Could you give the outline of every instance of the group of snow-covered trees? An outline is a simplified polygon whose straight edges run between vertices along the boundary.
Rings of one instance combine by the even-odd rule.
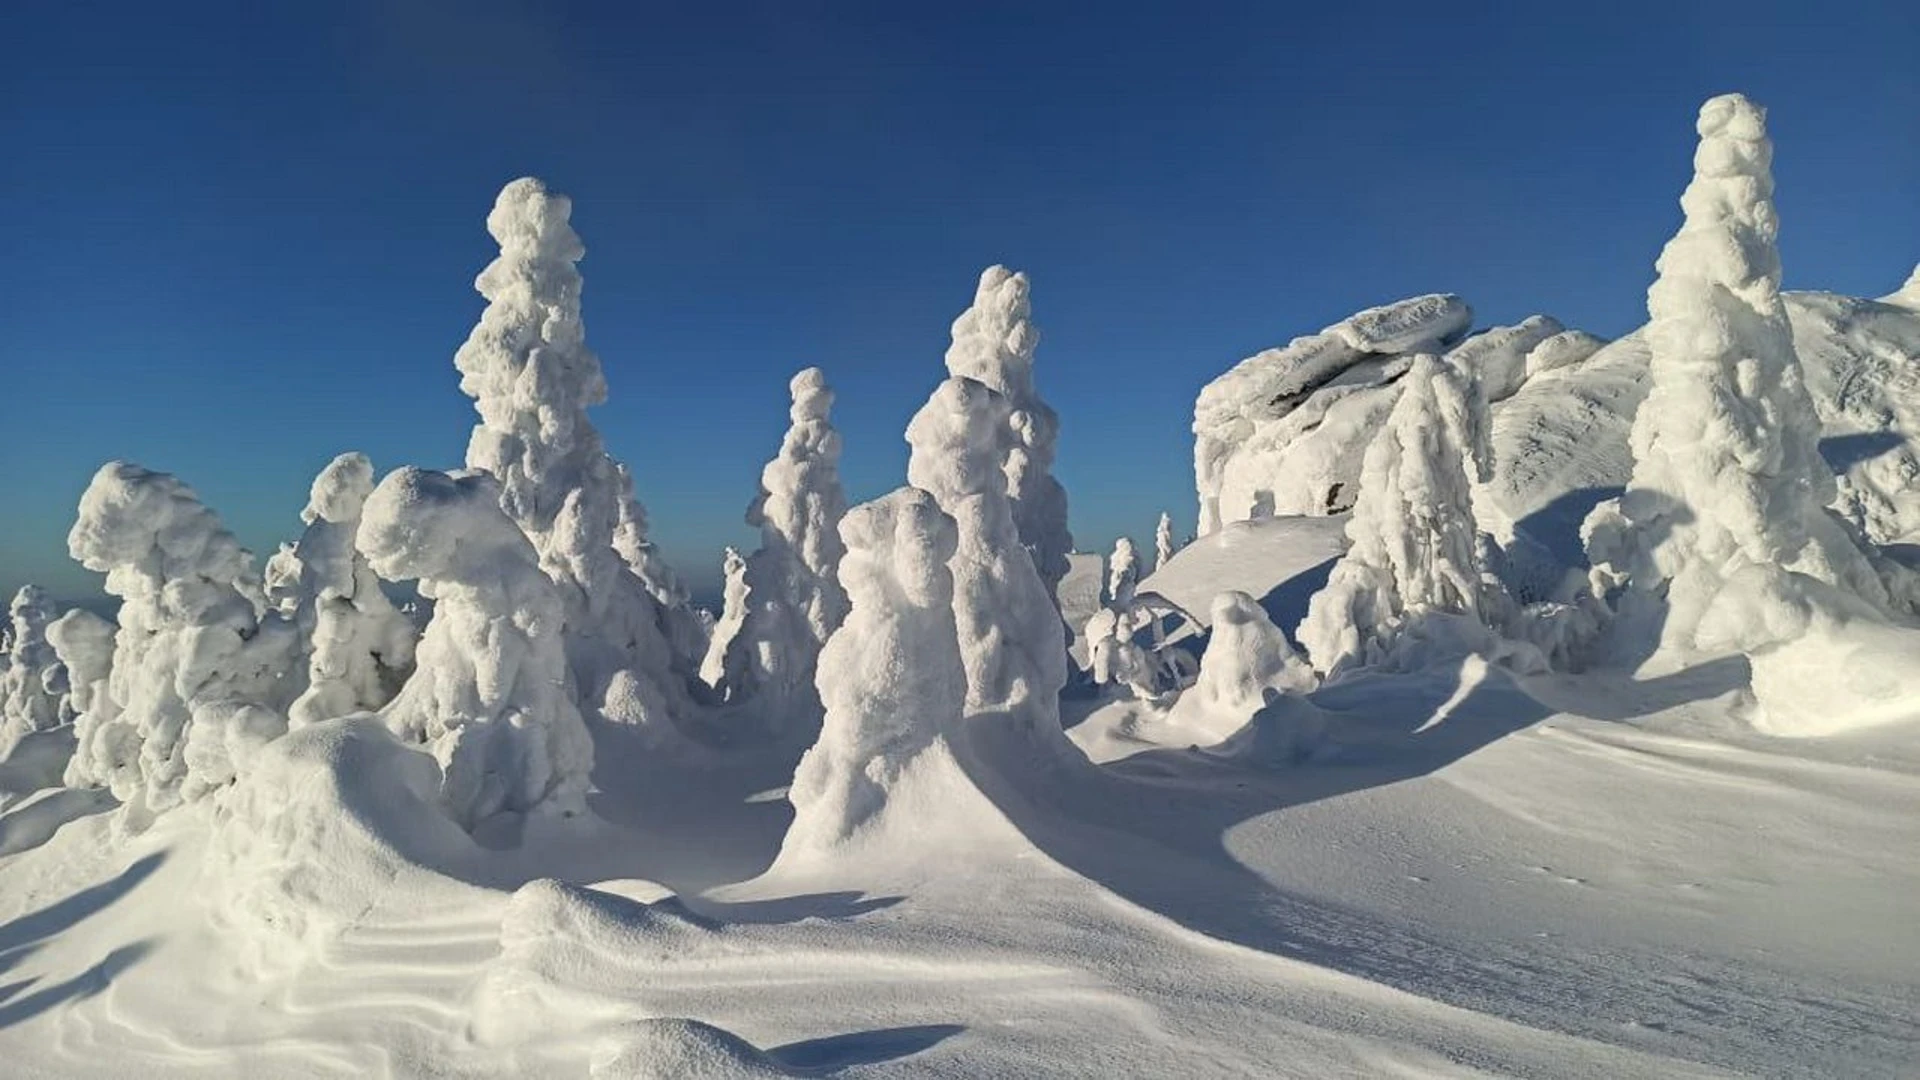
[[[0,660],[0,750],[39,732],[67,732],[67,784],[109,790],[136,823],[229,786],[262,748],[293,729],[366,714],[438,763],[444,811],[469,830],[500,813],[573,815],[586,808],[599,730],[618,729],[668,755],[756,742],[792,750],[797,837],[828,844],[856,832],[919,754],[960,752],[969,731],[992,729],[1043,761],[1068,752],[1058,709],[1070,662],[1057,596],[1072,547],[1065,492],[1052,474],[1060,421],[1034,389],[1035,332],[1026,276],[993,266],[954,325],[945,374],[907,426],[907,486],[849,510],[825,373],[810,367],[792,377],[790,422],[746,514],[762,538],[752,554],[727,553],[725,603],[717,621],[696,611],[650,541],[630,470],[608,454],[588,413],[608,392],[581,318],[580,244],[566,198],[527,178],[506,186],[486,222],[501,251],[475,283],[488,305],[454,362],[478,414],[462,469],[400,468],[379,479],[363,454],[341,454],[314,479],[302,532],[260,570],[181,480],[120,461],[103,466],[83,495],[69,550],[121,601],[117,625],[80,610],[58,616],[31,586],[14,598]],[[1476,492],[1494,466],[1487,408],[1530,368],[1593,350],[1595,340],[1539,319],[1461,345],[1454,298],[1429,296],[1407,311],[1377,309],[1294,345],[1293,377],[1377,348],[1412,351],[1366,375],[1395,396],[1365,415],[1373,430],[1351,481],[1348,547],[1290,640],[1250,595],[1220,595],[1200,662],[1167,645],[1164,604],[1141,591],[1140,555],[1123,539],[1111,557],[1104,604],[1085,628],[1091,679],[1218,726],[1358,669],[1407,668],[1470,652],[1535,671],[1657,646],[1670,661],[1734,652],[1750,656],[1763,722],[1786,734],[1831,729],[1806,672],[1845,666],[1853,711],[1870,715],[1920,682],[1910,617],[1920,584],[1831,511],[1835,479],[1817,452],[1819,428],[1781,302],[1768,142],[1761,109],[1733,94],[1706,103],[1682,229],[1665,248],[1649,298],[1652,389],[1632,424],[1633,478],[1623,495],[1594,509],[1582,532],[1592,569],[1551,598],[1522,602],[1503,580],[1504,555],[1475,519]],[[1239,397],[1202,396],[1203,533],[1219,527],[1218,481]],[[1160,515],[1154,570],[1175,558],[1172,520]],[[423,614],[397,608],[384,587],[411,581]],[[1260,383],[1255,396],[1299,390]]]

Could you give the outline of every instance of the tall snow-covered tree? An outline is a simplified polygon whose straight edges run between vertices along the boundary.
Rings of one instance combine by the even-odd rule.
[[[54,616],[53,605],[42,589],[34,585],[20,587],[9,606],[10,631],[5,652],[6,664],[0,668],[0,751],[28,733],[49,729],[61,722],[61,695],[51,683],[65,676],[53,670],[60,662],[56,651],[47,639],[47,629]]]
[[[908,424],[908,482],[932,495],[943,511],[957,523],[957,549],[951,561],[954,583],[954,610],[967,680],[968,713],[1004,712],[1041,745],[1057,748],[1066,743],[1060,726],[1058,695],[1066,679],[1067,656],[1062,626],[1052,595],[1018,536],[1002,472],[1007,404],[999,393],[970,378],[946,379]]]
[[[1472,482],[1486,482],[1491,455],[1484,400],[1457,369],[1434,355],[1420,355],[1404,379],[1405,389],[1365,454],[1360,489],[1346,530],[1352,546],[1336,565],[1326,586],[1313,596],[1297,635],[1316,669],[1331,676],[1356,666],[1383,663],[1408,634],[1424,637],[1441,625],[1484,632],[1483,572],[1471,499]]]
[[[1002,449],[1001,465],[1021,542],[1026,546],[1051,597],[1066,574],[1073,541],[1068,529],[1067,493],[1051,473],[1057,447],[1059,423],[1056,413],[1041,399],[1034,385],[1033,362],[1039,334],[1031,321],[1028,277],[996,264],[982,272],[973,304],[955,320],[945,364],[951,377],[975,379],[1005,398],[1010,438]]]
[[[1155,563],[1154,568],[1156,572],[1166,566],[1177,549],[1174,537],[1172,523],[1169,513],[1162,512],[1158,520],[1155,533]]]
[[[1750,649],[1800,621],[1790,613],[1799,590],[1786,579],[1797,573],[1884,607],[1885,592],[1865,556],[1826,509],[1835,496],[1835,478],[1819,454],[1820,423],[1802,373],[1781,295],[1771,158],[1763,110],[1741,95],[1711,98],[1700,110],[1693,178],[1681,198],[1685,222],[1662,252],[1648,297],[1651,388],[1631,427],[1634,473],[1622,497],[1597,506],[1583,528],[1598,592],[1626,586],[1618,608],[1623,619],[1658,621],[1662,644],[1679,648]],[[1736,575],[1746,582],[1747,599],[1775,612],[1752,618],[1749,603],[1722,606],[1728,617],[1710,619],[1716,599]]]
[[[1118,538],[1108,564],[1107,594],[1112,605],[1117,608],[1129,608],[1133,605],[1138,583],[1140,562],[1137,550],[1131,539],[1125,536]]]
[[[307,686],[288,711],[291,724],[300,725],[381,707],[394,696],[412,665],[415,629],[380,590],[378,578],[354,546],[363,506],[374,489],[373,466],[363,453],[340,454],[315,477],[302,518],[307,528],[285,555],[297,572],[295,620],[308,639]]]
[[[409,467],[387,475],[364,502],[355,542],[375,573],[391,581],[418,580],[421,594],[435,600],[433,616],[417,648],[415,673],[381,715],[397,736],[425,745],[442,766],[444,799],[452,816],[469,830],[501,811],[577,813],[584,809],[593,759],[593,743],[571,696],[563,633],[567,611],[557,584],[542,570],[537,552],[519,527],[501,510],[498,485],[485,473],[457,476]]]
[[[741,655],[733,648],[746,621],[750,592],[746,561],[735,548],[727,546],[723,554],[723,577],[722,610],[713,627],[708,648],[700,672],[701,680],[724,695],[732,682],[740,681],[729,677],[729,658]]]
[[[850,613],[819,656],[818,686],[826,710],[820,737],[799,763],[789,795],[797,813],[785,845],[789,850],[827,846],[847,838],[879,811],[907,763],[932,743],[957,731],[967,696],[967,676],[955,627],[953,580],[949,565],[960,543],[955,524],[925,491],[906,487],[845,513],[838,530],[846,547],[840,574],[850,599]]]
[[[647,573],[643,519],[632,500],[631,480],[607,453],[586,410],[605,401],[607,388],[598,358],[586,345],[580,304],[581,278],[575,265],[585,250],[570,224],[571,202],[530,177],[506,185],[486,222],[501,251],[475,282],[489,306],[455,358],[463,391],[473,398],[481,419],[468,442],[467,466],[487,471],[498,480],[501,506],[532,542],[544,570],[559,584],[565,605],[564,640],[581,707],[615,721],[666,731],[685,690],[676,677],[659,602],[637,573]],[[615,549],[617,531],[628,551],[626,560]],[[652,588],[663,588],[656,571]]]
[[[778,453],[763,469],[759,494],[747,512],[747,523],[761,528],[762,545],[747,562],[745,576],[749,599],[743,628],[730,646],[740,655],[728,665],[739,671],[746,685],[729,687],[730,697],[757,699],[769,723],[790,722],[784,714],[797,709],[813,717],[820,708],[812,677],[821,647],[847,614],[848,601],[837,577],[844,546],[837,528],[847,503],[837,470],[842,440],[829,421],[834,396],[819,368],[807,368],[791,379],[790,425]],[[811,728],[813,719],[805,719],[802,728]]]
[[[132,810],[136,822],[231,782],[250,748],[285,731],[280,686],[293,667],[297,640],[293,626],[276,615],[261,616],[235,583],[248,575],[248,556],[215,516],[178,478],[119,461],[101,467],[84,494],[68,542],[71,555],[89,569],[106,574],[106,590],[123,600],[107,689],[75,720],[77,747],[66,774],[69,785],[107,788]]]

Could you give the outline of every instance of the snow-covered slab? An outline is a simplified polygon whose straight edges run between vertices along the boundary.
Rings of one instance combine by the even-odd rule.
[[[1196,401],[1194,429],[1197,433],[1209,432],[1237,418],[1257,419],[1283,416],[1299,403],[1300,397],[1359,360],[1365,355],[1333,332],[1296,337],[1286,346],[1265,350],[1241,361],[1202,389]]]
[[[1545,372],[1575,365],[1587,359],[1607,344],[1606,339],[1582,330],[1568,330],[1540,341],[1525,357],[1523,377],[1530,378]]]
[[[1277,624],[1290,630],[1304,614],[1307,597],[1324,582],[1325,569],[1346,550],[1345,516],[1325,517],[1285,517],[1232,523],[1180,550],[1168,564],[1140,583],[1139,593],[1157,595],[1187,611],[1200,625],[1209,625],[1215,598],[1227,590],[1243,592],[1259,600]]]
[[[1428,294],[1364,310],[1328,329],[1357,351],[1373,353],[1397,353],[1409,351],[1418,346],[1444,343],[1464,334],[1472,325],[1472,308],[1460,297],[1453,294]]]
[[[1526,360],[1531,350],[1549,338],[1562,332],[1563,326],[1550,316],[1534,315],[1513,326],[1496,327],[1470,336],[1447,354],[1448,359],[1479,383],[1488,402],[1497,402],[1509,397],[1518,389],[1527,375]]]

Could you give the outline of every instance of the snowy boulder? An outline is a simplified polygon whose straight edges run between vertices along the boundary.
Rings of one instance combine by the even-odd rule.
[[[1450,294],[1429,294],[1365,310],[1330,328],[1351,348],[1362,353],[1393,354],[1427,351],[1458,339],[1472,324],[1472,310],[1460,297]]]
[[[418,580],[420,592],[435,601],[433,616],[418,647],[414,675],[381,715],[399,737],[426,746],[443,770],[442,797],[452,816],[468,829],[499,812],[582,813],[593,759],[592,741],[573,701],[562,631],[565,610],[555,583],[541,571],[538,555],[518,526],[500,508],[497,484],[487,474],[452,475],[409,467],[389,474],[366,500],[356,542],[375,572],[390,580]]]
[[[927,492],[904,488],[847,512],[839,527],[846,549],[840,576],[851,602],[850,615],[822,650],[817,681],[826,716],[819,739],[800,762],[789,795],[797,814],[785,846],[794,852],[823,850],[846,840],[882,809],[906,764],[935,741],[957,731],[967,698],[968,681],[953,613],[953,576],[948,567],[960,544],[956,526]]]
[[[1604,339],[1582,330],[1568,330],[1552,335],[1538,342],[1524,357],[1523,378],[1529,378],[1545,372],[1570,367],[1583,362],[1608,343]]]
[[[1448,352],[1445,357],[1478,384],[1489,403],[1502,401],[1514,395],[1528,375],[1527,358],[1538,345],[1563,332],[1562,324],[1548,316],[1535,315],[1514,326],[1497,327],[1474,334]]]

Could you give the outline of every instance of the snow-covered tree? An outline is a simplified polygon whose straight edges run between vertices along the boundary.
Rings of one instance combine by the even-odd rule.
[[[1422,355],[1415,359],[1398,402],[1365,453],[1360,489],[1346,531],[1352,545],[1333,570],[1327,585],[1314,595],[1297,635],[1317,670],[1332,676],[1354,666],[1386,662],[1403,636],[1425,637],[1442,625],[1471,634],[1484,628],[1483,577],[1471,500],[1471,483],[1487,481],[1490,453],[1484,400],[1461,373],[1436,356]]]
[[[744,626],[730,646],[739,656],[728,665],[740,672],[744,685],[728,686],[730,699],[757,698],[767,720],[778,725],[791,709],[813,714],[819,709],[812,674],[822,645],[846,616],[848,601],[836,575],[844,547],[837,528],[847,504],[837,471],[842,440],[829,421],[834,396],[819,368],[807,368],[791,379],[791,422],[778,454],[763,468],[759,495],[748,509],[747,523],[761,528],[762,545],[747,563],[745,577],[749,600]]]
[[[734,646],[746,621],[750,591],[747,575],[747,562],[735,548],[728,546],[723,551],[723,572],[722,611],[713,628],[700,673],[701,681],[724,694],[729,688],[729,657],[737,654]]]
[[[54,684],[64,679],[64,673],[54,671],[61,661],[47,637],[47,629],[54,616],[53,605],[43,590],[33,584],[19,588],[10,605],[10,631],[5,652],[6,664],[0,668],[0,751],[28,733],[50,729],[61,722],[61,695]]]
[[[67,537],[71,555],[89,569],[106,573],[106,591],[121,598],[119,627],[105,695],[95,692],[87,710],[75,719],[77,746],[66,776],[71,786],[105,786],[132,808],[136,821],[230,782],[251,748],[284,732],[282,680],[291,672],[297,642],[293,626],[273,614],[263,619],[236,583],[249,575],[248,556],[217,519],[177,477],[114,461],[100,468],[82,497],[77,521]]]
[[[954,610],[967,680],[968,713],[1003,712],[1042,744],[1057,747],[1066,742],[1059,726],[1058,695],[1066,679],[1067,651],[1055,602],[1016,530],[1002,468],[1007,406],[1001,395],[970,377],[946,379],[908,424],[908,482],[932,495],[942,510],[957,523],[957,547],[951,563],[954,582]]]
[[[1050,597],[1067,572],[1073,544],[1069,530],[1066,492],[1051,473],[1058,439],[1058,417],[1034,389],[1033,364],[1039,333],[1032,323],[1027,275],[996,265],[982,272],[973,304],[955,320],[945,364],[951,377],[975,379],[1005,398],[1008,425],[1013,436],[1001,450],[1007,493],[1021,541],[1028,549]]]
[[[1762,108],[1736,94],[1712,98],[1700,109],[1694,177],[1680,200],[1686,221],[1662,252],[1648,297],[1651,388],[1631,427],[1634,472],[1623,496],[1598,506],[1583,526],[1597,593],[1625,586],[1618,610],[1632,625],[1678,649],[1747,649],[1776,640],[1804,622],[1789,575],[1803,575],[1883,607],[1886,595],[1864,555],[1825,508],[1835,496],[1835,479],[1817,451],[1821,427],[1800,366],[1782,299],[1769,141]],[[1729,582],[1738,576],[1753,595],[1712,610]]]
[[[1311,667],[1294,649],[1255,598],[1245,592],[1231,591],[1219,594],[1212,603],[1210,637],[1200,661],[1198,678],[1181,696],[1173,711],[1174,718],[1189,725],[1207,728],[1223,738],[1233,733],[1265,705],[1270,694],[1306,693],[1317,684]]]
[[[924,490],[904,488],[845,513],[838,530],[846,546],[839,573],[851,602],[850,613],[819,656],[817,684],[826,711],[820,737],[799,763],[789,795],[797,813],[787,841],[788,848],[826,846],[845,839],[880,810],[905,765],[935,740],[955,732],[962,719],[968,683],[954,617],[953,577],[948,567],[960,544],[956,525]]]
[[[389,474],[364,502],[356,542],[375,573],[389,580],[418,580],[420,593],[436,601],[432,618],[415,652],[416,672],[381,715],[399,737],[425,745],[442,766],[444,800],[452,816],[469,830],[497,812],[573,812],[583,811],[593,759],[593,743],[569,692],[569,671],[562,637],[566,610],[558,586],[542,571],[538,554],[520,528],[501,511],[497,482],[484,473],[453,475],[410,467]]]
[[[1154,568],[1156,572],[1165,567],[1177,549],[1174,537],[1172,522],[1169,513],[1161,512],[1155,531],[1155,563]]]
[[[1139,559],[1137,550],[1131,539],[1123,536],[1118,539],[1108,563],[1107,595],[1112,605],[1117,608],[1131,608],[1134,602],[1139,575]]]
[[[496,477],[502,507],[531,541],[543,569],[559,585],[565,608],[565,646],[581,706],[615,721],[666,730],[685,689],[675,676],[659,603],[636,572],[646,567],[643,516],[632,499],[631,480],[606,451],[586,410],[605,401],[607,389],[599,361],[585,344],[580,304],[581,278],[575,265],[585,250],[569,223],[571,201],[527,177],[504,187],[486,223],[501,252],[475,282],[489,306],[455,359],[464,392],[474,399],[480,419],[469,440],[466,464]],[[615,551],[616,531],[638,568]]]
[[[73,608],[47,624],[46,636],[55,651],[64,670],[68,690],[61,720],[69,721],[92,711],[107,699],[107,686],[114,658],[116,627],[114,623],[84,609]]]
[[[373,468],[365,454],[340,454],[315,477],[302,518],[307,526],[300,540],[287,551],[285,561],[297,570],[295,620],[309,640],[307,686],[288,711],[291,724],[299,725],[381,707],[394,696],[411,667],[415,642],[415,629],[380,590],[378,578],[354,545],[364,502],[374,489]]]
[[[701,611],[691,604],[689,591],[650,538],[648,513],[636,495],[631,470],[625,463],[614,462],[619,496],[612,546],[655,602],[670,655],[670,667],[685,682],[697,678],[710,638],[708,624],[702,620]]]

